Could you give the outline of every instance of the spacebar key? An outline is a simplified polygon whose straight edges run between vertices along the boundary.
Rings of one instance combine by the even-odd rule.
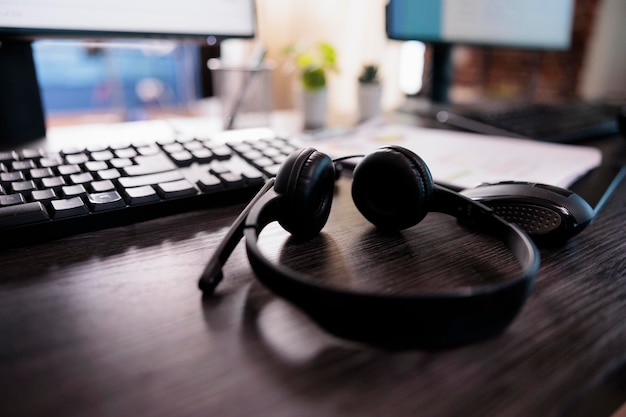
[[[0,207],[0,227],[4,227],[17,226],[40,221],[49,220],[49,216],[44,206],[39,202],[29,202],[31,203],[20,204],[3,207]]]
[[[143,176],[125,177],[119,178],[118,180],[121,185],[126,188],[143,186],[148,185],[156,185],[156,184],[184,179],[183,175],[178,170],[174,170],[156,174],[142,175]]]

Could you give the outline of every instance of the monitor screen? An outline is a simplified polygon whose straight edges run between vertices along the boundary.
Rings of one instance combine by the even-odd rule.
[[[45,36],[73,35],[78,36],[156,36],[160,37],[177,36],[202,37],[210,36],[221,37],[251,37],[255,35],[256,20],[253,0],[89,0],[2,0],[0,4],[0,35]]]
[[[387,14],[387,34],[390,39],[497,46],[548,49],[566,49],[570,46],[575,0],[396,0],[389,0]]]
[[[253,38],[256,34],[256,13],[254,0],[0,0],[0,146],[10,143],[19,143],[43,137],[45,133],[45,118],[31,44],[33,40],[52,38],[67,38],[83,40],[105,40],[110,38],[147,39],[193,39],[199,44],[218,44],[220,40],[230,38]]]

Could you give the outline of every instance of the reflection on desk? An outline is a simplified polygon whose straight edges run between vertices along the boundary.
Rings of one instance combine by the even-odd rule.
[[[410,351],[385,351],[336,339],[323,332],[291,306],[277,298],[255,281],[242,244],[238,246],[225,268],[226,278],[213,298],[202,299],[195,283],[207,260],[243,206],[214,208],[71,237],[48,244],[11,249],[0,253],[1,276],[0,285],[0,414],[10,416],[95,416],[128,415],[173,416],[381,416],[553,416],[562,412],[570,400],[626,356],[626,327],[622,325],[626,295],[626,242],[623,233],[626,216],[626,183],[621,183],[592,226],[563,247],[542,250],[542,264],[533,293],[512,325],[499,338],[444,352]],[[380,236],[358,213],[350,200],[350,181],[342,178],[338,187],[330,220],[320,236],[307,242],[293,242],[283,230],[273,225],[260,236],[267,256],[340,285],[392,292],[464,286],[508,277],[515,265],[500,248],[460,227],[452,218],[431,214],[418,226],[392,236]]]

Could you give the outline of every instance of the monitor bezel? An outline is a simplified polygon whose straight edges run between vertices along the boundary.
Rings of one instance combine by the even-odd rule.
[[[69,30],[47,29],[38,29],[10,28],[4,27],[0,28],[0,39],[5,39],[26,40],[33,41],[45,39],[73,39],[98,40],[121,39],[168,40],[182,40],[200,41],[212,38],[218,41],[229,39],[252,39],[256,37],[257,31],[256,17],[255,16],[253,33],[240,35],[207,33],[206,34],[190,33],[139,32],[103,31]]]

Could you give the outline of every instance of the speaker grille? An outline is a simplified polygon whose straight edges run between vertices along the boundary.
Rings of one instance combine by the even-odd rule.
[[[492,206],[495,213],[512,223],[516,224],[530,234],[543,234],[551,232],[559,228],[563,222],[559,212],[544,207],[530,204],[502,204]]]

